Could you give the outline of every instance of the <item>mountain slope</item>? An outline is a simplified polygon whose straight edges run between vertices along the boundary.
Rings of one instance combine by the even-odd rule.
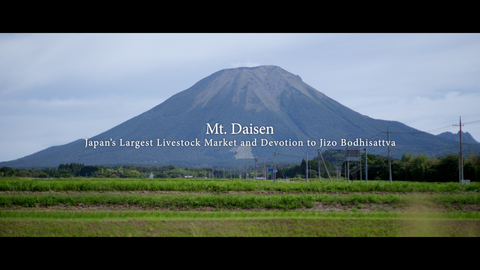
[[[209,164],[236,164],[244,158],[265,157],[271,158],[275,151],[279,153],[278,158],[284,161],[297,161],[305,156],[307,149],[312,156],[318,147],[306,147],[306,141],[324,139],[338,142],[336,149],[341,147],[341,139],[386,140],[387,127],[391,133],[390,140],[395,140],[397,146],[391,147],[391,155],[398,158],[405,152],[434,154],[437,156],[446,153],[458,151],[458,146],[450,140],[422,132],[395,121],[376,120],[358,113],[342,105],[303,82],[299,76],[290,73],[276,66],[260,66],[252,68],[238,68],[221,70],[201,80],[188,89],[177,94],[153,108],[115,127],[89,139],[89,141],[115,141],[117,145],[106,147],[85,147],[85,140],[79,140],[63,146],[53,147],[14,161],[5,162],[0,165],[15,167],[34,167],[57,166],[62,163],[83,163],[87,165],[104,164],[180,165],[197,166],[205,166]],[[272,126],[275,134],[231,134],[231,123],[238,123],[244,126]],[[202,146],[198,147],[185,146],[171,147],[157,146],[157,139],[161,142],[171,140],[200,141]],[[302,141],[305,146],[260,146],[261,139],[281,141]],[[236,141],[238,146],[203,146],[205,139]],[[120,138],[125,145],[125,141],[153,141],[154,146],[136,148],[120,145]],[[223,125],[227,134],[207,134],[207,123],[213,126],[217,123]],[[387,147],[368,147],[368,153],[386,155]],[[240,141],[250,141],[257,140],[257,146],[239,147]]]
[[[460,131],[455,134],[451,132],[444,132],[435,136],[440,137],[441,137],[446,139],[458,142],[460,141]],[[462,130],[462,144],[465,143],[471,143],[478,144],[479,142],[475,140],[471,134],[467,132],[463,132]]]

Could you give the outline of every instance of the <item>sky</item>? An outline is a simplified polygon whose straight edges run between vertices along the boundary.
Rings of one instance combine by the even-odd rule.
[[[15,160],[53,146],[66,144],[79,139],[90,138],[116,126],[156,106],[175,94],[189,88],[202,79],[222,69],[266,65],[275,65],[301,77],[304,82],[350,109],[376,119],[394,120],[435,135],[447,131],[457,133],[460,115],[465,126],[461,128],[480,142],[480,76],[480,34],[473,33],[455,34],[404,33],[380,34],[373,33],[337,34],[262,33],[248,34],[209,33],[127,34],[90,33],[70,34],[66,33],[0,34],[0,161]]]

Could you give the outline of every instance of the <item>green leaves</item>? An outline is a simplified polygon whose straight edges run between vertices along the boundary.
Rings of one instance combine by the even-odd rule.
[[[114,180],[96,179],[87,180],[67,179],[58,180],[6,179],[0,180],[0,191],[140,191],[138,190],[153,191],[219,192],[234,191],[259,191],[282,192],[341,192],[345,191],[362,192],[376,191],[395,192],[476,192],[480,191],[480,184],[474,182],[469,185],[460,185],[457,183],[435,183],[417,182],[395,181],[391,184],[387,181],[369,181],[368,183],[357,181],[349,184],[344,182],[312,182],[308,183],[302,182],[293,182],[287,183],[257,180],[229,180],[225,181],[201,180],[158,180],[118,179]]]

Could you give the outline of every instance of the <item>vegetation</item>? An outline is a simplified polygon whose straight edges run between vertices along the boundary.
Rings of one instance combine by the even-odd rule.
[[[13,210],[0,211],[0,218],[19,219],[17,218],[32,219],[86,219],[150,219],[154,220],[165,219],[214,219],[227,218],[231,219],[246,218],[252,219],[277,218],[334,218],[343,219],[347,218],[352,219],[419,219],[423,218],[434,219],[480,219],[480,213],[449,212],[445,213],[410,213],[388,212],[324,212],[302,211],[127,211],[65,211],[31,210],[19,211]]]
[[[480,237],[480,220],[469,220],[459,219],[447,220],[435,219],[431,220],[405,219],[381,219],[369,218],[363,219],[341,218],[246,218],[239,219],[222,218],[215,219],[162,219],[158,220],[144,219],[25,219],[0,219],[0,237],[96,237],[100,236],[107,237],[246,237],[382,237]]]
[[[182,178],[186,177],[197,178],[228,178],[245,179],[247,173],[251,179],[255,174],[254,170],[235,172],[231,169],[195,168],[178,168],[171,165],[158,167],[126,166],[116,166],[112,167],[100,166],[86,166],[82,164],[60,164],[58,168],[30,169],[15,169],[4,166],[0,169],[0,177],[60,178],[82,177],[91,178],[125,178],[146,179],[152,174],[154,178]],[[436,158],[430,157],[425,154],[414,156],[404,153],[399,160],[392,159],[392,180],[423,182],[458,182],[458,155],[450,154]],[[309,179],[318,179],[319,169],[322,178],[328,178],[327,169],[331,177],[336,180],[338,167],[339,178],[345,177],[346,164],[342,150],[328,150],[324,152],[325,164],[318,156],[308,161]],[[368,180],[374,180],[389,179],[388,157],[367,154],[368,170]],[[480,182],[480,156],[470,152],[466,157],[464,163],[464,178],[474,182]],[[277,178],[306,178],[306,162],[303,158],[300,164],[294,165],[286,168],[278,166]],[[361,168],[358,162],[351,162],[349,170],[351,180],[359,180],[361,176],[364,180],[365,159],[364,154],[361,155]],[[257,177],[266,177],[271,180],[271,174],[264,175],[260,166],[256,172]]]
[[[394,181],[391,185],[389,181],[369,181],[368,183],[357,181],[349,184],[345,182],[330,182],[324,178],[322,182],[314,181],[307,183],[305,181],[285,183],[261,180],[195,179],[112,179],[93,178],[49,179],[44,180],[38,179],[29,179],[5,178],[0,181],[0,191],[174,191],[197,192],[254,191],[283,192],[480,192],[480,183],[472,183],[468,185],[460,185],[457,183],[430,183],[398,181]]]
[[[2,167],[0,181],[0,236],[188,236],[308,236],[371,236],[392,237],[415,236],[480,236],[480,183],[474,181],[479,158],[472,154],[467,157],[464,169],[466,178],[473,171],[472,183],[465,185],[458,183],[458,156],[446,156],[435,159],[422,155],[415,157],[406,153],[401,160],[393,160],[394,181],[376,180],[347,182],[342,179],[331,182],[322,174],[322,182],[318,181],[315,168],[318,160],[309,160],[310,180],[307,184],[300,171],[306,169],[306,161],[281,171],[277,175],[288,174],[287,170],[297,175],[288,182],[221,178],[204,178],[206,169],[180,168],[168,166],[150,168],[131,166],[116,167],[88,166],[81,164],[63,164],[58,167],[38,170]],[[386,159],[369,155],[369,176],[377,178],[385,176]],[[350,169],[354,179],[355,169],[353,164]],[[186,175],[192,175],[200,178],[182,178]],[[406,178],[412,181],[400,181],[396,178]],[[441,179],[435,183],[424,180]],[[216,171],[217,176],[223,175],[223,171]],[[147,178],[150,173],[154,175],[153,179]]]
[[[404,153],[400,160],[392,159],[392,180],[423,182],[459,182],[459,155],[448,154],[437,158],[422,154],[413,157],[411,153]],[[388,157],[376,156],[367,154],[368,174],[368,180],[372,180],[389,179]],[[464,179],[468,179],[472,182],[480,182],[480,153],[476,156],[472,150],[465,158],[463,166],[464,170]],[[364,180],[365,160],[365,155],[361,154],[361,170],[358,162],[350,164],[350,179],[359,181],[361,173]],[[315,165],[314,161],[309,161],[309,168],[319,171]],[[341,175],[344,176],[346,163],[341,164]],[[332,167],[327,164],[330,174],[333,176],[335,172]],[[321,177],[326,177],[325,172]]]
[[[422,197],[391,194],[384,195],[368,194],[328,195],[330,194],[272,195],[267,196],[246,194],[239,195],[197,194],[169,195],[162,194],[162,196],[154,195],[128,194],[88,194],[44,194],[32,195],[28,194],[0,195],[0,207],[10,207],[14,206],[29,207],[60,205],[68,205],[72,206],[83,205],[136,205],[144,207],[191,209],[202,207],[207,207],[231,209],[251,209],[260,208],[286,210],[291,210],[299,208],[311,208],[315,202],[320,202],[326,205],[342,205],[377,204],[404,205],[412,202],[426,204],[432,203],[445,205],[458,204],[479,204],[480,196],[476,194],[446,195],[448,194],[422,196]]]

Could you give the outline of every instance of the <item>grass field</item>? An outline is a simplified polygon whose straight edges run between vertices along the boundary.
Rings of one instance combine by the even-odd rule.
[[[376,181],[347,183],[323,181],[283,183],[260,180],[238,180],[218,179],[214,180],[178,179],[159,180],[155,179],[122,179],[111,180],[90,178],[52,179],[41,180],[37,179],[0,178],[0,237],[89,236],[134,236],[183,236],[192,237],[196,236],[315,237],[319,236],[338,237],[364,236],[371,237],[445,236],[475,237],[480,236],[480,184],[461,185],[457,183],[433,183]]]

